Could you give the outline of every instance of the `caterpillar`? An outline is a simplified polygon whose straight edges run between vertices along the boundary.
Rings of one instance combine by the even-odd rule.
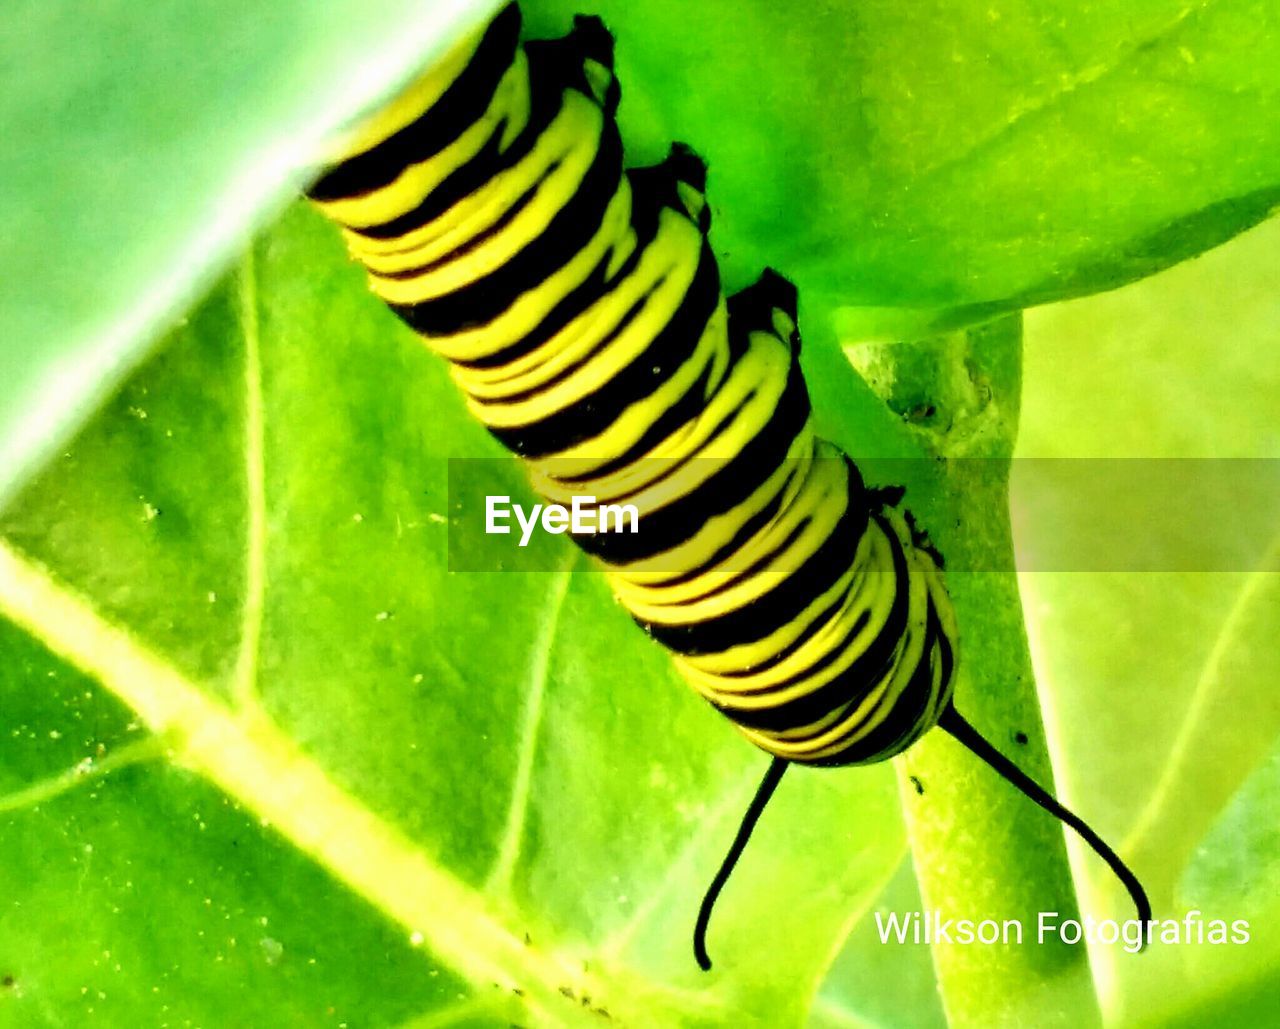
[[[901,504],[903,489],[868,487],[846,453],[815,435],[799,354],[798,290],[775,270],[726,300],[711,245],[705,164],[681,143],[656,167],[625,169],[616,113],[621,91],[613,72],[613,39],[599,19],[579,16],[564,39],[520,43],[521,13],[513,3],[457,45],[391,102],[348,134],[307,195],[338,226],[376,294],[449,365],[472,413],[525,464],[536,491],[553,502],[631,503],[638,513],[638,531],[628,535],[577,535],[575,542],[603,564],[615,595],[644,630],[669,651],[682,677],[772,760],[698,912],[692,940],[699,967],[710,969],[706,937],[714,904],[788,765],[844,766],[880,762],[903,751],[937,725],[1034,801],[1078,832],[1122,880],[1146,926],[1151,909],[1139,881],[1102,839],[981,736],[953,705],[958,629],[939,554]]]

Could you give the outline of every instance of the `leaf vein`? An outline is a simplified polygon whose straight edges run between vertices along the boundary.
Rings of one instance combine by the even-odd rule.
[[[1131,854],[1139,847],[1163,815],[1165,807],[1175,793],[1175,786],[1188,774],[1195,774],[1193,770],[1199,759],[1194,741],[1211,721],[1206,718],[1206,713],[1215,692],[1229,682],[1222,669],[1232,646],[1238,642],[1242,625],[1265,587],[1271,585],[1280,570],[1280,533],[1271,541],[1258,566],[1248,577],[1226,615],[1202,666],[1162,773],[1143,808],[1119,849],[1122,854]]]
[[[100,779],[121,768],[147,761],[162,755],[169,744],[163,737],[150,736],[132,742],[116,749],[100,760],[86,759],[77,765],[0,797],[0,812],[12,812],[33,807],[53,800],[80,787]]]
[[[487,892],[507,894],[510,890],[511,880],[519,855],[528,815],[533,768],[542,724],[543,705],[550,669],[552,651],[577,555],[574,550],[553,577],[541,618],[537,626],[531,657],[519,748],[508,813],[498,854],[486,886]]]
[[[717,805],[701,819],[680,850],[668,864],[665,874],[650,890],[642,902],[637,905],[628,920],[609,936],[600,947],[606,959],[618,962],[640,928],[655,912],[662,901],[678,881],[678,873],[687,868],[716,832],[722,828],[724,821],[733,811],[745,809],[752,792],[758,783],[760,774],[758,768],[752,767],[737,782],[730,786]],[[713,870],[708,869],[708,881]]]
[[[253,246],[246,253],[239,276],[239,315],[244,346],[245,386],[244,444],[246,499],[245,584],[238,649],[232,678],[231,697],[236,706],[247,709],[258,703],[257,681],[266,592],[266,547],[265,438],[257,279]]]
[[[1175,37],[1192,15],[1210,12],[1215,3],[1200,7],[1186,6],[1167,23],[1148,35],[1133,41],[1110,61],[1090,65],[1066,77],[1057,88],[1040,97],[1028,100],[1013,109],[1007,119],[985,135],[973,141],[962,149],[920,172],[902,185],[902,191],[916,191],[922,183],[940,176],[999,144],[1003,139],[1021,129],[1023,124],[1036,117],[1052,111],[1077,94],[1122,71],[1136,55],[1151,50]]]

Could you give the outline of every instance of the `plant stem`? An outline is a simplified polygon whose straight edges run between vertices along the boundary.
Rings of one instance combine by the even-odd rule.
[[[864,465],[869,483],[906,483],[906,502],[947,558],[947,585],[956,605],[960,636],[956,707],[997,747],[1050,791],[1052,778],[1014,571],[1007,488],[1010,456],[1015,442],[1021,374],[1021,317],[1014,314],[922,341],[857,348],[850,358],[898,421],[897,430],[909,441],[893,444],[885,427],[858,437],[877,441]],[[1085,946],[1063,944],[1056,934],[1038,940],[1038,913],[1057,912],[1058,922],[1077,917],[1077,903],[1061,826],[945,733],[935,730],[895,761],[911,850],[925,910],[953,921],[951,941],[934,940],[932,954],[944,1009],[953,1027],[1088,1025],[1101,1021]],[[1008,943],[959,943],[954,926],[962,919],[1008,926]],[[881,453],[916,455],[907,460],[877,461]]]
[[[1039,912],[1057,912],[1057,922],[1079,915],[1060,824],[1021,795],[954,740],[936,731],[897,762],[909,838],[925,906],[945,916],[1008,923],[1021,928],[1021,942],[992,945],[935,942],[932,954],[947,1015],[954,1026],[1089,1024],[1100,1020],[1085,946],[1064,944],[1056,933],[1039,939]],[[974,407],[951,423],[938,448],[946,459],[947,515],[939,526],[958,527],[954,539],[942,538],[949,561],[948,585],[956,605],[960,629],[961,668],[955,705],[994,745],[1051,792],[1052,776],[1014,569],[1008,497],[1009,458],[1015,441],[1021,378],[1021,318],[1016,316],[950,334],[944,344],[956,351],[949,365],[975,389]],[[925,796],[916,795],[908,776],[927,784]]]

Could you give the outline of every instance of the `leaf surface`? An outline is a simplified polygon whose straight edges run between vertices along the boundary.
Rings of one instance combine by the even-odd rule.
[[[766,762],[677,680],[665,653],[645,639],[566,544],[550,574],[458,574],[446,567],[446,457],[496,455],[497,447],[467,416],[444,367],[372,300],[329,227],[299,207],[180,329],[5,516],[1,605],[9,619],[4,708],[20,746],[4,747],[2,820],[11,938],[27,941],[7,958],[16,985],[0,1002],[37,1021],[148,1018],[169,1002],[169,1016],[214,1025],[244,1013],[235,969],[251,967],[258,1021],[483,1017],[513,1021],[616,1017],[730,1025],[752,1010],[798,1021],[847,930],[846,920],[903,860],[903,833],[892,776],[886,767],[843,776],[800,771],[789,778],[715,918],[711,940],[718,971],[703,977],[690,955],[692,916]],[[97,764],[147,738],[160,740],[115,771]],[[510,490],[524,491],[515,462],[502,460]],[[78,931],[50,933],[51,916]]]

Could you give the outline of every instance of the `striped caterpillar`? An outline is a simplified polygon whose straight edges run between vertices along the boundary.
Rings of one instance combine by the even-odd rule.
[[[1077,830],[1122,879],[1146,922],[1150,907],[1135,877],[1097,835],[991,746],[952,706],[957,630],[939,555],[900,505],[902,489],[869,489],[847,454],[814,434],[800,357],[796,288],[774,270],[726,300],[710,244],[705,165],[680,143],[657,167],[625,170],[615,112],[620,99],[610,35],[596,18],[579,18],[565,39],[520,44],[520,12],[513,4],[457,46],[345,140],[308,195],[341,228],[352,255],[366,267],[373,292],[447,361],[474,417],[524,462],[536,491],[550,502],[629,503],[638,511],[638,531],[630,536],[579,535],[575,541],[604,565],[614,594],[649,635],[670,651],[683,678],[773,760],[700,909],[694,932],[695,957],[709,969],[705,938],[713,905],[789,763],[835,766],[879,762],[903,751],[935,725],[947,731],[1038,804]]]

